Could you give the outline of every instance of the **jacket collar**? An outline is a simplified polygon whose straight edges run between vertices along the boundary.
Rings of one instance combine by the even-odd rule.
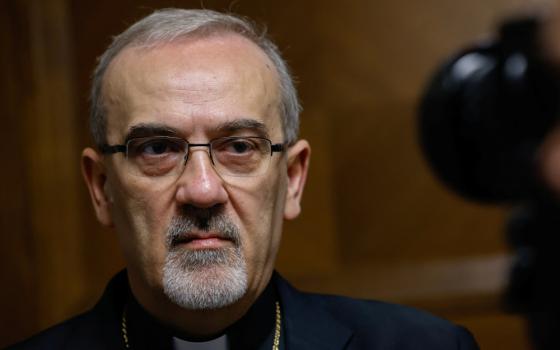
[[[318,300],[309,296],[305,293],[300,292],[294,288],[276,272],[275,272],[272,278],[276,284],[282,305],[283,317],[285,332],[286,349],[292,350],[309,349],[342,350],[347,345],[354,331],[337,321],[334,317],[318,304]]]
[[[325,308],[321,307],[319,299],[297,290],[292,286],[275,271],[272,278],[280,298],[282,309],[285,348],[289,350],[312,349],[337,350],[344,349],[352,337],[353,331],[341,323],[331,314]],[[106,332],[111,333],[110,339],[117,339],[114,346],[120,345],[120,334],[115,333],[120,330],[118,323],[127,294],[129,290],[126,272],[122,270],[109,284],[101,300],[95,307],[97,313],[101,313],[113,322],[103,323]]]

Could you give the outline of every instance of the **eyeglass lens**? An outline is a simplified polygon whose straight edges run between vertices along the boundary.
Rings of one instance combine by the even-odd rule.
[[[270,140],[258,137],[224,137],[215,139],[206,144],[190,144],[185,140],[181,138],[162,136],[137,138],[128,141],[126,155],[133,172],[138,175],[153,177],[177,175],[181,173],[189,157],[189,149],[197,147],[208,147],[210,156],[215,169],[220,175],[241,176],[256,176],[265,172],[269,165],[272,153]]]

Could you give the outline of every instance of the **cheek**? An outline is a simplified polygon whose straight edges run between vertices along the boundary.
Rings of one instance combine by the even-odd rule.
[[[113,192],[112,212],[116,230],[127,261],[131,268],[138,267],[145,271],[149,271],[163,264],[165,253],[165,234],[169,220],[171,202],[168,193],[152,190],[146,190],[146,185],[137,179],[117,179],[113,188],[120,189]]]
[[[240,228],[242,232],[243,246],[249,269],[261,268],[265,265],[273,265],[279,245],[281,234],[285,192],[285,182],[281,179],[277,177],[269,178],[256,182],[250,186],[236,187],[232,188],[230,195],[232,205],[240,222]]]

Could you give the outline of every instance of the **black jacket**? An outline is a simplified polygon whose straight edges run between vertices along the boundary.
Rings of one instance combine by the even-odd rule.
[[[305,293],[296,290],[277,274],[274,273],[272,282],[275,286],[282,306],[283,327],[283,343],[286,350],[355,350],[360,349],[383,350],[477,350],[478,346],[469,332],[465,329],[421,311],[402,306],[374,301],[366,301],[343,297]],[[122,272],[111,280],[99,302],[89,311],[44,331],[24,342],[8,349],[28,349],[55,350],[72,349],[89,350],[98,349],[119,350],[124,348],[120,331],[120,321],[122,312],[129,290],[126,273]]]

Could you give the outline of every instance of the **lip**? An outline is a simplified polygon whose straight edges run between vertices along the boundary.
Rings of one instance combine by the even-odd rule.
[[[176,246],[180,246],[191,249],[215,249],[222,248],[232,243],[230,240],[218,234],[208,233],[198,234],[200,233],[188,233],[174,240],[173,245]]]

